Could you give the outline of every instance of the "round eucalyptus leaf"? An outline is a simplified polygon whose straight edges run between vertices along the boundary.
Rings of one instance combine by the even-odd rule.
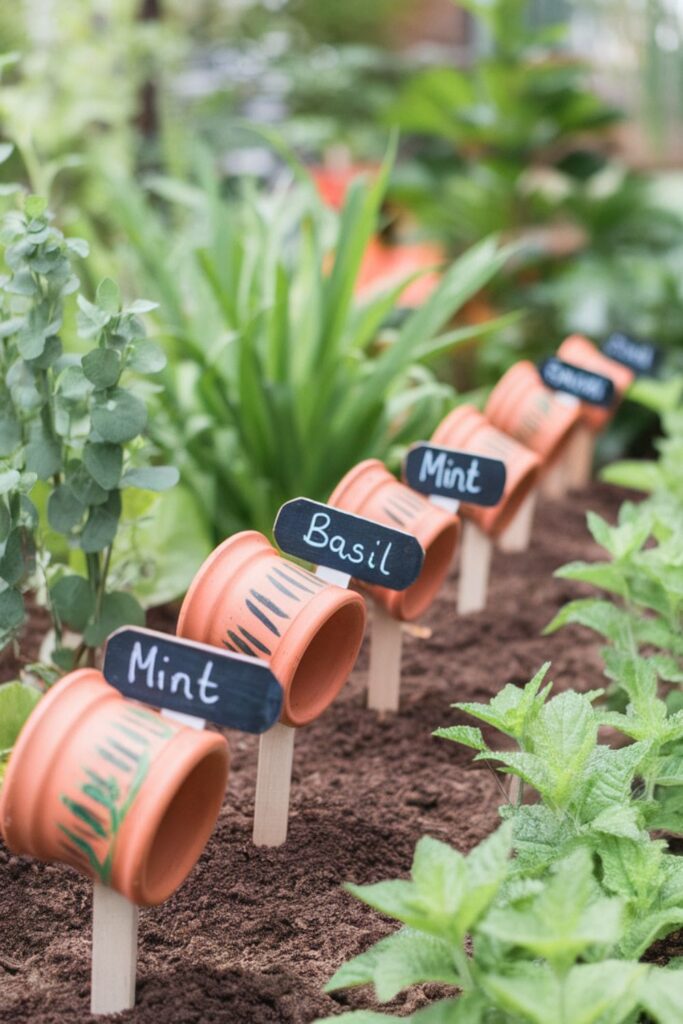
[[[87,580],[83,577],[75,575],[63,576],[52,588],[50,592],[53,605],[61,621],[73,629],[81,632],[85,629],[94,609],[94,596]]]
[[[82,505],[89,506],[101,505],[108,499],[108,490],[101,487],[93,478],[83,463],[77,460],[73,460],[68,463],[66,481],[73,494]]]
[[[167,361],[166,356],[161,346],[154,342],[149,340],[142,340],[136,344],[128,360],[128,366],[132,369],[140,373],[157,373],[164,369]]]
[[[0,457],[4,457],[13,453],[19,445],[21,438],[21,430],[19,422],[11,408],[6,408],[0,415]],[[9,398],[3,397],[1,402],[9,404]]]
[[[107,277],[102,280],[98,286],[96,292],[96,302],[99,307],[110,314],[118,314],[121,304],[121,296],[118,286],[112,279]]]
[[[55,334],[51,334],[46,339],[44,347],[40,356],[31,361],[32,366],[39,369],[47,369],[52,366],[62,356],[63,347],[59,336]]]
[[[112,543],[116,535],[121,511],[121,503],[119,491],[111,491],[105,504],[94,506],[90,509],[88,519],[80,537],[80,546],[85,553],[95,553],[104,549]]]
[[[179,479],[179,472],[175,467],[167,466],[156,466],[154,467],[147,467],[133,468],[126,471],[121,482],[123,486],[135,487],[140,489],[154,491],[164,491],[176,485]]]
[[[11,587],[0,592],[0,633],[14,630],[21,625],[25,617],[24,604],[21,594],[15,589]]]
[[[121,369],[120,357],[115,350],[108,348],[98,348],[86,354],[82,360],[83,371],[88,380],[94,385],[96,390],[112,387],[117,381],[120,375]]]
[[[19,483],[21,478],[20,473],[16,470],[6,470],[1,472],[0,473],[0,494],[8,493],[16,488]]]
[[[60,375],[57,382],[57,389],[60,396],[67,401],[72,402],[76,402],[84,400],[92,391],[92,386],[87,379],[81,366],[71,365],[65,368]]]
[[[33,441],[26,446],[25,453],[25,459],[26,469],[36,474],[39,479],[47,480],[60,469],[61,461],[61,448],[57,442],[48,438],[41,438]]]
[[[46,344],[46,336],[43,330],[35,329],[25,326],[19,332],[17,338],[17,349],[24,360],[35,360],[42,355]]]
[[[39,516],[37,508],[28,496],[23,493],[20,497],[20,510],[18,523],[30,530],[36,529],[39,522]]]
[[[22,529],[14,529],[9,534],[5,543],[4,552],[0,560],[0,578],[11,586],[20,582],[28,570],[28,560],[27,555],[29,551],[27,534]]]
[[[61,484],[53,491],[48,500],[47,511],[49,525],[59,533],[68,534],[81,523],[85,512],[85,507],[76,497],[71,489],[65,484]]]
[[[118,445],[102,442],[87,442],[83,452],[83,460],[86,468],[95,481],[106,490],[111,490],[117,486],[121,476],[123,456],[122,448]]]
[[[115,388],[103,395],[98,397],[91,414],[93,427],[104,441],[112,443],[121,443],[131,440],[143,431],[148,416],[145,406],[141,400],[121,388]]]
[[[133,595],[125,592],[120,591],[106,594],[103,599],[99,619],[88,626],[84,634],[84,639],[89,646],[97,647],[104,643],[108,636],[123,625],[144,626],[145,620],[145,612]]]
[[[8,508],[4,501],[5,500],[0,500],[0,544],[4,544],[8,537],[12,523],[12,518]]]

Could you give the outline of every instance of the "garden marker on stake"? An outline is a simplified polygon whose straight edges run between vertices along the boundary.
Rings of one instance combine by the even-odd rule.
[[[466,521],[471,521],[504,551],[525,551],[529,544],[537,495],[537,483],[541,464],[538,456],[531,450],[498,429],[474,406],[463,404],[452,410],[437,427],[430,443],[469,454],[476,454],[503,464],[505,472],[502,495],[491,505],[470,502],[464,497],[461,512]]]
[[[383,712],[398,710],[400,683],[401,650],[403,633],[400,623],[418,618],[430,605],[447,576],[457,544],[460,530],[460,520],[442,507],[437,509],[428,500],[397,480],[380,461],[371,459],[361,462],[344,476],[329,499],[330,505],[408,534],[420,544],[425,559],[413,583],[404,587],[385,579],[380,581],[380,585],[362,580],[361,575],[354,570],[354,577],[362,588],[368,591],[374,602],[368,682],[368,707]]]
[[[163,716],[199,730],[204,729],[207,718],[217,724],[246,731],[259,733],[273,725],[279,716],[282,703],[282,690],[269,668],[261,661],[142,628],[123,627],[109,637],[105,651],[103,673],[106,680],[123,695],[159,707]],[[95,882],[93,905],[92,1013],[110,1013],[133,1007],[134,1003],[138,917],[138,906],[102,883]]]
[[[0,799],[0,824],[9,849],[45,860],[67,863],[94,881],[91,1011],[98,1014],[120,1012],[134,1005],[138,907],[161,904],[177,889],[192,869],[211,834],[222,803],[228,776],[228,747],[224,738],[215,733],[199,732],[163,719],[159,713],[119,694],[95,668],[73,671],[52,687],[29,718],[12,753]]]
[[[535,453],[540,461],[538,472],[540,492],[548,497],[560,497],[566,489],[565,455],[567,448],[583,418],[579,400],[572,396],[554,391],[544,384],[536,366],[528,359],[517,363],[506,372],[491,392],[485,408],[485,416],[492,425]]]
[[[285,504],[279,512],[275,526],[275,537],[284,551],[317,564],[316,575],[347,588],[352,578],[372,586],[405,592],[419,576],[424,561],[424,551],[414,536],[376,521],[323,504],[299,498]],[[382,712],[398,710],[402,637],[401,623],[377,603],[373,610],[373,618],[368,691],[368,707]]]
[[[405,459],[404,474],[407,483],[415,490],[430,497],[430,501],[455,515],[463,502],[488,508],[497,506],[502,499],[506,483],[506,468],[503,461],[472,452],[467,452],[425,443],[412,446]],[[460,569],[457,610],[460,614],[481,610],[485,606],[493,544],[490,538],[473,519],[465,519],[460,550]]]
[[[571,335],[558,348],[558,356],[582,371],[610,382],[606,393],[611,395],[610,401],[599,401],[589,395],[576,394],[582,401],[582,419],[574,438],[568,447],[565,460],[567,481],[570,488],[579,489],[586,487],[591,478],[596,440],[599,432],[605,428],[614,414],[622,397],[634,380],[635,372],[633,368],[612,357],[605,351],[601,352],[590,340],[580,335]]]
[[[253,840],[258,845],[277,846],[286,841],[295,728],[315,720],[335,698],[349,676],[362,642],[366,617],[364,600],[359,595],[332,585],[281,556],[261,533],[246,531],[233,536],[219,546],[200,568],[187,594],[179,616],[178,633],[216,648],[240,653],[267,666],[284,691],[279,721],[266,731],[261,730],[255,801]]]

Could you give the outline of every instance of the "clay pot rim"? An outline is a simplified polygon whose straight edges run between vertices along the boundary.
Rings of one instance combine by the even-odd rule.
[[[143,785],[135,799],[136,817],[144,819],[146,828],[141,829],[133,816],[127,816],[117,838],[117,854],[111,883],[123,883],[134,892],[134,902],[140,906],[153,906],[162,903],[176,891],[193,869],[214,829],[223,802],[229,774],[229,750],[226,738],[220,733],[183,727],[170,738],[154,761],[154,770],[168,778],[174,776],[173,790],[161,794]],[[173,803],[196,769],[212,760],[222,767],[223,785],[217,788],[209,813],[205,813],[202,828],[194,829],[181,849],[182,856],[175,856],[170,869],[160,878],[151,877],[150,860],[159,837],[161,826]],[[120,892],[118,884],[112,886]]]
[[[459,516],[450,514],[434,505],[433,511],[441,513],[441,517],[433,519],[428,532],[419,539],[425,551],[425,560],[419,578],[406,589],[401,591],[387,591],[390,614],[401,621],[411,622],[420,618],[431,606],[436,599],[451,571],[453,559],[460,538],[461,524]],[[441,558],[441,570],[436,573],[433,579],[421,579],[429,560],[433,555],[435,546],[441,543],[445,544],[452,537],[450,542],[451,552],[449,558]]]
[[[34,742],[44,720],[50,714],[52,707],[61,697],[64,691],[73,685],[94,675],[93,682],[101,683],[103,687],[102,700],[109,696],[107,689],[112,690],[104,681],[99,671],[93,668],[82,668],[70,672],[51,687],[41,698],[26,721],[10,754],[4,778],[0,788],[0,831],[9,846],[5,825],[6,813],[11,798],[15,775],[19,770],[18,766]],[[55,758],[60,754],[60,748],[56,746],[47,761],[40,760],[40,778],[43,779],[51,771]],[[27,823],[26,832],[36,832],[34,820],[38,809],[33,805],[31,808],[24,807]],[[75,709],[77,718],[85,711],[90,712],[93,703],[88,703],[80,709]],[[41,787],[37,778],[32,788],[34,795],[37,796]]]
[[[289,665],[286,671],[279,668],[285,651],[280,646],[269,662],[273,672],[283,688],[283,708],[280,719],[282,723],[296,728],[307,725],[319,717],[335,700],[345,685],[356,661],[363,640],[367,616],[364,598],[357,592],[339,587],[333,584],[327,584],[326,588],[318,593],[315,600],[293,620],[287,634],[288,644],[302,651],[296,662]],[[356,617],[358,622],[358,642],[353,649],[349,646],[345,659],[335,658],[335,672],[329,676],[328,684],[324,690],[320,690],[315,699],[310,701],[307,710],[302,711],[295,709],[297,685],[296,677],[312,645],[318,642],[323,629],[342,612]],[[315,616],[314,634],[304,646],[304,639],[311,629],[310,621],[311,615]]]
[[[212,574],[223,560],[226,552],[256,542],[267,551],[271,550],[272,546],[266,537],[257,530],[245,530],[237,533],[225,539],[206,557],[197,570],[183,599],[176,626],[176,635],[182,637],[186,619],[196,600],[196,592],[206,585],[207,577]],[[253,556],[253,552],[234,563],[232,574]],[[203,613],[208,616],[213,613],[213,608]]]

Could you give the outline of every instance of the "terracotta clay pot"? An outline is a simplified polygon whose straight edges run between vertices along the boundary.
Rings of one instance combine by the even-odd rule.
[[[416,619],[430,606],[448,574],[459,538],[460,522],[457,516],[451,515],[397,480],[379,460],[370,459],[362,462],[344,476],[329,499],[329,504],[354,514],[363,516],[412,535],[419,541],[425,552],[425,559],[419,578],[404,591],[396,591],[373,585],[359,584],[365,590],[395,618],[405,621]]]
[[[486,418],[496,427],[535,452],[541,459],[543,473],[553,464],[571,438],[582,419],[581,404],[570,397],[554,392],[544,385],[535,366],[529,361],[521,361],[507,371],[492,391],[485,409]]]
[[[26,723],[12,752],[0,798],[0,827],[8,846],[16,853],[31,855],[41,860],[62,862],[122,893],[129,900],[142,906],[160,904],[184,881],[198,859],[214,827],[222,802],[228,778],[228,745],[221,735],[185,727],[134,701],[127,700],[107,683],[95,668],[71,672],[43,697]]]
[[[282,723],[292,726],[302,726],[317,718],[337,696],[350,674],[362,643],[366,617],[365,606],[361,596],[324,581],[280,556],[264,536],[253,530],[237,534],[222,543],[202,565],[192,583],[181,608],[177,630],[177,635],[267,660],[284,690]]]
[[[629,388],[636,376],[632,370],[605,355],[588,339],[580,335],[572,335],[561,344],[557,352],[559,358],[578,367],[607,377],[613,381],[615,392],[615,400],[611,407],[601,407],[585,402],[581,403],[581,409],[584,422],[595,432],[602,430],[613,416],[625,391]]]
[[[461,405],[452,411],[438,426],[431,439],[434,444],[501,460],[506,467],[506,482],[502,498],[496,506],[486,507],[463,503],[460,507],[461,513],[475,522],[486,533],[496,538],[510,523],[521,505],[536,483],[541,465],[540,460],[532,451],[491,425],[484,415],[471,405]]]

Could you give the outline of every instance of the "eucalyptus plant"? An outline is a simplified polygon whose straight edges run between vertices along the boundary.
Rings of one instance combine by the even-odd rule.
[[[49,682],[56,672],[87,662],[109,633],[123,623],[143,623],[144,611],[129,591],[111,586],[112,553],[122,518],[122,497],[128,488],[162,490],[176,483],[178,473],[173,467],[150,465],[151,450],[142,437],[147,425],[146,399],[151,388],[137,378],[161,371],[166,363],[161,347],[146,339],[141,316],[154,306],[141,300],[123,308],[117,285],[110,279],[102,280],[93,303],[80,293],[74,263],[87,255],[87,246],[78,239],[66,239],[54,225],[42,198],[32,195],[4,217],[1,237],[7,271],[0,285],[0,646],[15,638],[25,618],[28,592],[48,608],[56,635],[51,667],[41,673]],[[84,354],[65,353],[62,337],[66,333]],[[65,630],[77,631],[81,639],[69,643]]]

